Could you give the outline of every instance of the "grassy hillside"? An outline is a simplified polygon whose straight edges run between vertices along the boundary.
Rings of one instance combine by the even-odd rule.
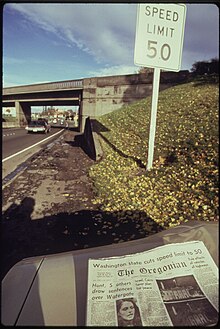
[[[210,84],[193,82],[171,88],[159,93],[156,135],[155,140],[154,162],[152,170],[146,171],[150,120],[151,102],[151,96],[132,105],[124,107],[117,111],[98,118],[98,127],[104,154],[102,161],[92,167],[90,173],[93,180],[97,197],[93,202],[100,205],[101,210],[120,213],[122,217],[137,216],[138,210],[144,222],[144,213],[163,228],[174,226],[184,221],[191,220],[213,221],[218,220],[218,158],[219,138],[218,123],[219,119],[218,104],[219,91],[218,84]]]

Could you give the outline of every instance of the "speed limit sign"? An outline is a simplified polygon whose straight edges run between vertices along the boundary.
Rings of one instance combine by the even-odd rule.
[[[137,17],[134,61],[136,65],[147,67],[156,68],[173,71],[179,71],[181,67],[182,50],[183,44],[185,22],[186,10],[186,6],[183,4],[154,4],[146,3],[144,4],[138,4]]]
[[[156,120],[159,89],[160,75],[160,70],[162,69],[170,71],[180,72],[185,22],[186,8],[185,4],[160,4],[146,3],[144,4],[138,4],[137,13],[136,36],[135,43],[134,60],[134,64],[144,67],[154,68],[153,86],[152,95],[151,114],[149,138],[148,149],[148,157],[147,170],[151,169],[153,165],[154,144],[156,128]]]

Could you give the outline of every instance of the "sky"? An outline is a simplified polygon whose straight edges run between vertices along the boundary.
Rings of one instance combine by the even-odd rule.
[[[3,40],[2,44],[3,58],[3,87],[58,81],[71,80],[92,77],[138,73],[141,67],[134,64],[134,54],[137,8],[137,4],[115,3],[41,3],[6,3],[3,8]],[[215,4],[187,4],[186,18],[181,70],[191,70],[193,62],[219,58],[219,9]]]

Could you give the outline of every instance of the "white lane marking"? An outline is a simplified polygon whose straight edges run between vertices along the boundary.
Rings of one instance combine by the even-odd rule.
[[[16,134],[14,133],[11,133],[3,135],[3,137],[6,137],[11,136]]]
[[[30,146],[25,149],[18,152],[8,157],[3,159],[2,162],[2,163],[14,157],[15,156],[20,154],[42,143],[43,142],[44,142],[52,137],[53,137],[62,132],[65,129],[62,129],[62,130],[48,137],[43,140],[38,142],[33,145]]]

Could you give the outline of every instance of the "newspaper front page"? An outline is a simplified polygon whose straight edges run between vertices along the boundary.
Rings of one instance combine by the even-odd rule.
[[[198,241],[170,244],[147,251],[130,255],[97,259],[89,259],[88,270],[87,326],[214,326],[218,321],[218,269],[216,265],[203,242]]]

